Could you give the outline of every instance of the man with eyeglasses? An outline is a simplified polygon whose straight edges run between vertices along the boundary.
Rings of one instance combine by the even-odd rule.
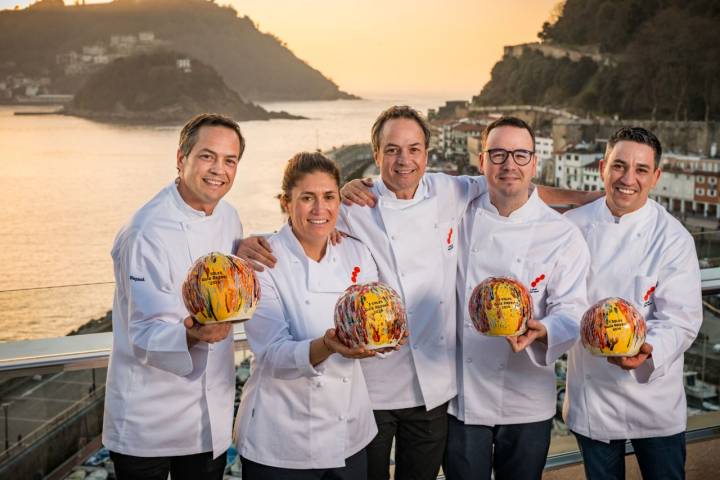
[[[488,192],[473,200],[464,216],[458,232],[459,250],[457,288],[458,304],[457,352],[458,394],[450,403],[447,455],[445,472],[448,480],[475,479],[490,479],[494,469],[495,479],[541,479],[549,447],[552,421],[556,408],[555,360],[575,343],[579,334],[579,319],[586,305],[586,277],[590,262],[588,249],[579,230],[572,223],[543,203],[531,181],[536,172],[537,160],[534,150],[534,132],[523,120],[505,116],[488,125],[483,135],[480,165],[487,180]],[[533,318],[528,321],[528,331],[517,337],[491,337],[482,335],[472,327],[467,305],[473,289],[487,277],[514,277],[528,288],[533,304]]]

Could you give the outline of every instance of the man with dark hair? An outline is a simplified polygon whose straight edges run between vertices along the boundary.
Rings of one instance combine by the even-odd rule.
[[[216,114],[204,114],[193,118],[182,130],[177,156],[178,177],[139,210],[117,236],[112,250],[116,287],[113,305],[113,345],[107,380],[103,434],[103,443],[110,450],[117,478],[121,480],[148,479],[166,480],[169,472],[173,479],[222,479],[225,465],[225,452],[230,444],[234,395],[234,361],[231,323],[202,326],[189,317],[182,299],[181,287],[189,268],[196,259],[213,251],[232,253],[242,236],[242,227],[235,209],[221,199],[231,188],[245,143],[236,122]]]
[[[488,185],[488,192],[471,202],[458,229],[459,253],[457,285],[458,303],[458,395],[450,401],[446,473],[448,480],[490,479],[493,471],[495,480],[541,479],[550,443],[550,435],[556,402],[554,362],[576,342],[579,332],[579,318],[586,304],[586,277],[590,261],[588,250],[580,232],[572,223],[543,203],[531,181],[536,172],[537,160],[534,150],[534,137],[531,127],[515,117],[504,117],[488,125],[484,133],[480,164]],[[481,335],[473,327],[467,306],[474,288],[490,277],[514,278],[527,288],[532,302],[532,318],[527,321],[527,331],[518,336],[494,337]]]
[[[684,351],[691,346],[702,322],[702,311],[699,267],[693,240],[688,231],[661,206],[647,197],[661,176],[659,162],[662,151],[659,140],[650,132],[640,127],[621,128],[610,139],[600,169],[606,192],[604,197],[586,206],[567,212],[566,216],[580,228],[590,249],[591,267],[588,279],[588,301],[592,304],[606,297],[620,297],[634,304],[647,321],[646,342],[635,357],[594,357],[578,343],[569,353],[564,414],[568,426],[575,435],[583,455],[586,475],[590,479],[624,479],[626,438],[631,440],[644,479],[684,479],[686,412],[686,401],[683,384]]]

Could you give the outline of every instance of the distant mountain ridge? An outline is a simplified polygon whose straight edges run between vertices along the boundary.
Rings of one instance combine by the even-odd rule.
[[[136,35],[142,32],[152,32],[155,38],[167,44],[168,49],[189,55],[216,69],[228,85],[245,99],[257,101],[351,99],[356,97],[340,90],[338,86],[320,72],[298,58],[275,36],[260,32],[249,17],[238,17],[236,10],[228,6],[219,6],[207,0],[116,0],[110,3],[81,6],[62,6],[61,0],[44,0],[25,9],[0,11],[0,69],[5,72],[11,70],[28,75],[62,76],[62,69],[57,60],[59,55],[82,51],[83,47],[108,42],[111,36]],[[81,78],[76,80],[71,77],[63,83],[73,93],[79,86]]]
[[[490,80],[473,100],[476,105],[532,104],[566,108],[578,114],[657,120],[703,120],[707,122],[720,119],[720,42],[716,39],[720,28],[720,3],[716,0],[566,0],[555,13],[556,18],[544,24],[538,35],[543,43],[508,47],[502,60],[493,67]]]

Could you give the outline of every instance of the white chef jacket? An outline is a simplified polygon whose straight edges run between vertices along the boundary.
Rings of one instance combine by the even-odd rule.
[[[338,228],[358,238],[370,248],[378,265],[380,280],[394,288],[403,297],[408,318],[409,340],[406,346],[384,358],[377,357],[361,360],[374,410],[382,410],[406,408],[424,405],[427,410],[437,407],[456,395],[455,354],[455,279],[457,264],[457,240],[459,222],[469,202],[487,189],[484,177],[455,177],[442,174],[427,173],[422,178],[412,200],[399,200],[378,178],[371,190],[378,198],[377,207],[343,206]]]
[[[233,253],[242,235],[242,227],[235,209],[224,201],[219,202],[210,216],[193,209],[184,202],[173,182],[142,207],[116,237],[112,252],[116,285],[113,307],[113,347],[108,370],[104,412],[103,443],[111,451],[142,457],[186,455],[212,451],[215,458],[230,446],[235,383],[232,336],[214,344],[199,342],[188,350],[184,320],[189,314],[182,300],[181,287],[189,268],[196,259],[213,251]]]
[[[702,322],[701,288],[699,267],[693,239],[686,229],[657,203],[649,198],[643,207],[616,220],[608,208],[604,197],[586,206],[567,212],[566,216],[580,227],[590,249],[592,260],[588,281],[588,301],[592,304],[606,297],[621,297],[635,304],[648,323],[646,342],[653,346],[652,356],[638,369],[627,371],[608,363],[605,358],[592,356],[578,343],[569,354],[564,412],[567,424],[571,430],[593,439],[602,441],[674,435],[686,429],[686,402],[683,383],[684,352],[695,338]]]
[[[334,354],[313,368],[309,355],[310,342],[334,326],[334,307],[342,292],[352,284],[377,281],[377,269],[369,250],[357,240],[348,238],[335,246],[328,244],[325,256],[318,263],[309,258],[287,224],[268,240],[278,260],[276,267],[258,273],[261,289],[261,300],[253,318],[244,324],[250,346],[254,354],[252,373],[244,388],[236,422],[236,443],[240,455],[260,464],[293,469],[335,468],[345,466],[345,460],[365,447],[376,435],[377,431],[360,362]],[[357,267],[359,271],[353,282],[353,272]]]
[[[489,426],[535,422],[550,419],[556,411],[556,383],[554,371],[554,361],[572,346],[579,336],[579,319],[586,305],[586,277],[590,262],[589,252],[580,232],[572,223],[543,203],[539,196],[535,188],[527,202],[507,217],[501,216],[492,204],[488,192],[470,204],[460,229],[460,257],[457,280],[458,308],[458,396],[450,401],[449,412],[465,423]],[[547,345],[537,340],[522,352],[514,353],[505,338],[485,336],[476,331],[469,316],[468,305],[472,291],[481,282],[491,276],[508,276],[517,279],[529,289],[533,304],[533,318],[543,323],[547,330]]]

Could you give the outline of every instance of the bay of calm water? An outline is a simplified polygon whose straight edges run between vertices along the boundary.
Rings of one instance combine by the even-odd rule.
[[[111,307],[114,286],[110,250],[116,233],[135,211],[175,177],[175,155],[180,127],[127,127],[103,124],[67,116],[13,116],[14,111],[39,108],[0,106],[0,281],[0,341],[62,336],[93,318],[103,316]],[[273,103],[262,105],[273,110],[283,110],[310,118],[302,121],[281,120],[241,123],[247,146],[232,189],[226,199],[238,209],[247,233],[275,231],[283,221],[276,199],[285,162],[296,152],[369,141],[371,125],[378,113],[392,104],[410,104],[424,112],[445,102],[440,98],[388,98],[354,101]],[[85,283],[103,283],[90,286],[71,286]]]

